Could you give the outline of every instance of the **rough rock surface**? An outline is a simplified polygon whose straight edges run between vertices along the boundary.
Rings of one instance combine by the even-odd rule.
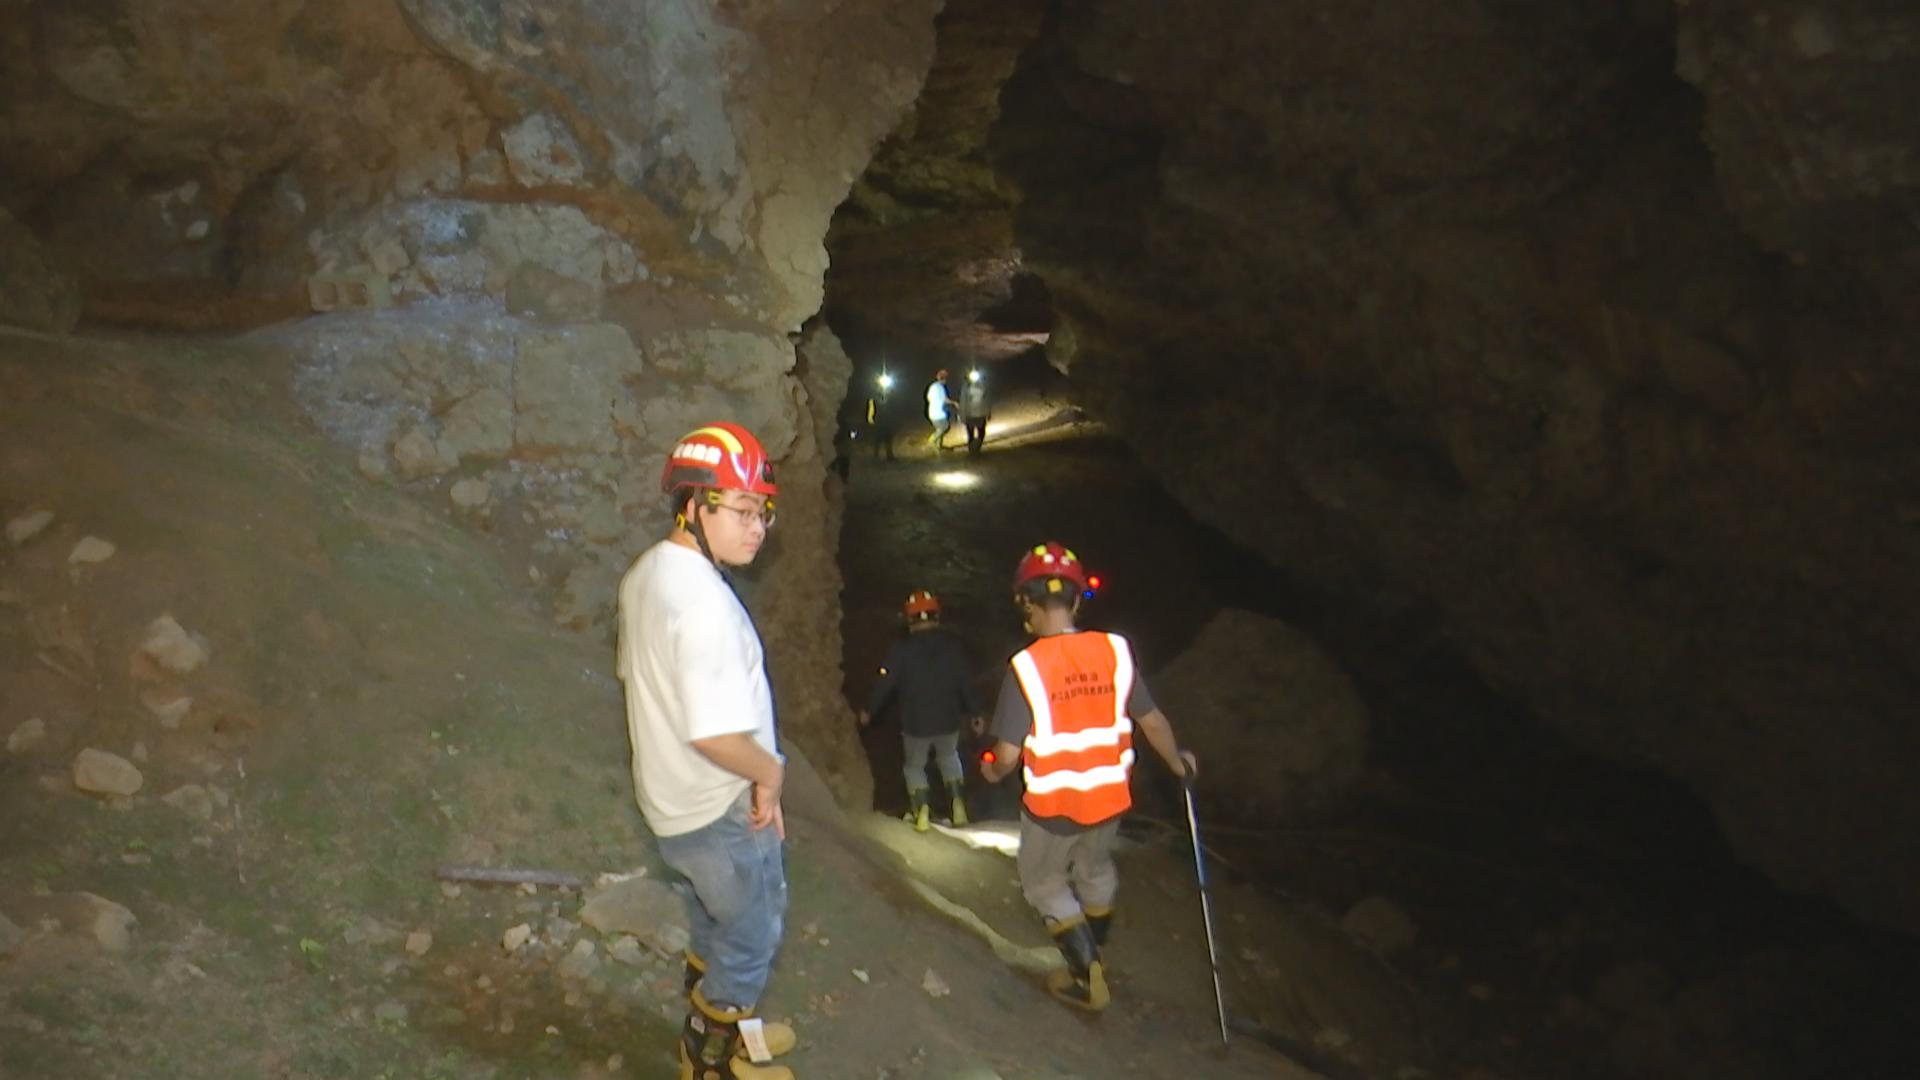
[[[1368,710],[1346,674],[1303,633],[1281,622],[1245,611],[1227,610],[1203,627],[1191,646],[1155,676],[1150,685],[1156,701],[1174,722],[1183,742],[1201,761],[1208,791],[1227,792],[1237,815],[1263,822],[1279,822],[1333,810],[1361,774],[1367,760]]]
[[[819,306],[827,221],[877,141],[916,93],[932,47],[932,2],[782,5],[479,2],[475,0],[356,0],[320,6],[282,0],[243,8],[122,0],[104,5],[14,4],[0,20],[0,206],[17,212],[52,254],[76,269],[94,314],[191,322],[255,322],[308,307],[377,306],[412,292],[441,294],[470,287],[476,273],[500,296],[515,268],[498,250],[482,263],[445,250],[472,217],[511,217],[518,230],[486,230],[504,242],[584,229],[608,238],[557,272],[598,290],[668,277],[702,287],[757,323],[791,329]],[[400,227],[405,219],[438,221],[443,233],[425,239]],[[594,265],[604,249],[625,252],[621,262]]]
[[[668,524],[656,482],[663,452],[687,429],[722,417],[749,425],[782,460],[782,536],[770,561],[812,575],[831,568],[832,546],[808,394],[839,400],[841,385],[800,386],[789,336],[820,307],[828,221],[879,142],[915,97],[931,58],[935,1],[633,4],[608,0],[351,0],[321,6],[283,0],[243,7],[122,0],[83,7],[35,0],[0,11],[0,209],[18,218],[22,253],[72,270],[89,318],[139,325],[257,327],[257,343],[298,356],[294,393],[318,423],[344,443],[369,480],[397,479],[451,512],[485,490],[487,514],[470,513],[543,583],[560,622],[605,629],[617,575]],[[771,566],[762,609],[787,732],[812,745],[828,776],[865,777],[846,724],[807,721],[838,693],[837,666],[816,664],[818,630],[838,617],[833,575],[790,584]]]
[[[938,50],[919,99],[883,144],[835,217],[827,242],[833,261],[828,273],[829,318],[854,352],[913,362],[932,352],[950,362],[990,361],[1016,355],[1045,340],[1052,318],[1040,280],[1023,270],[1013,231],[1013,203],[987,157],[987,134],[998,113],[998,94],[1022,51],[1039,33],[1044,5],[1027,0],[948,0],[938,20]]]
[[[76,280],[52,263],[37,238],[4,208],[0,206],[0,323],[36,330],[64,333],[72,330],[80,317],[80,297]]]
[[[1735,848],[1786,886],[1835,896],[1859,915],[1920,932],[1919,734],[1910,721],[1920,667],[1920,466],[1911,419],[1920,400],[1916,296],[1920,32],[1912,6],[1870,0],[1785,11],[1749,0],[1611,5],[1400,2],[1332,8],[1248,1],[1201,5],[1065,0],[1001,96],[994,157],[1020,194],[1014,238],[1061,311],[1053,358],[1193,510],[1333,602],[1389,620],[1421,620],[1460,649],[1489,682],[1586,747],[1676,775],[1709,802]],[[1253,466],[1194,470],[1195,459]]]

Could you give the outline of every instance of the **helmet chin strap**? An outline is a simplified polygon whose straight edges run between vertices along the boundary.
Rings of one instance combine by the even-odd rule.
[[[686,512],[678,515],[677,524],[692,535],[700,552],[724,575],[727,570],[714,555],[705,534],[704,526],[699,516],[696,504],[707,497],[706,490],[700,489],[686,502]]]

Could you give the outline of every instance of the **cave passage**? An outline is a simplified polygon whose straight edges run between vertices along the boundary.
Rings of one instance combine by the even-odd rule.
[[[1365,769],[1337,810],[1299,818],[1261,816],[1262,793],[1202,782],[1202,806],[1231,884],[1339,918],[1387,896],[1418,928],[1418,942],[1391,959],[1449,1028],[1437,1051],[1446,1060],[1499,1060],[1520,1075],[1646,1076],[1620,1064],[1675,1055],[1717,1076],[1716,1063],[1764,1054],[1779,1076],[1883,1074],[1908,1058],[1895,1007],[1917,988],[1911,942],[1862,927],[1826,902],[1788,895],[1732,857],[1704,805],[1671,780],[1581,753],[1480,683],[1416,611],[1398,626],[1373,624],[1333,597],[1283,575],[1187,514],[1116,439],[1072,405],[1070,384],[1039,364],[1003,364],[994,371],[1004,423],[979,457],[927,450],[925,421],[902,425],[898,461],[875,460],[861,447],[851,460],[840,549],[847,700],[861,708],[909,591],[931,589],[972,653],[978,690],[990,704],[1011,653],[1026,643],[1007,593],[1019,552],[1047,538],[1066,542],[1104,579],[1100,595],[1084,604],[1080,625],[1128,634],[1151,686],[1227,608],[1301,625],[1350,670],[1372,717]],[[1145,752],[1135,774],[1136,811],[1123,833],[1149,846],[1179,841],[1177,787],[1154,756]],[[874,813],[897,816],[905,805],[897,722],[885,713],[862,736],[874,777]],[[1638,1049],[1653,1008],[1719,1010],[1739,1020],[1725,1031],[1668,1031],[1663,1049]],[[1018,815],[1017,780],[990,787],[968,763],[972,816],[1008,820]],[[1230,718],[1185,710],[1156,687],[1160,703],[1190,746]],[[1241,923],[1232,929],[1236,946],[1265,953],[1286,929]],[[1276,1005],[1269,1014],[1236,1017],[1250,1029],[1289,1030],[1289,1011]],[[1274,725],[1289,723],[1287,684],[1270,683]],[[1238,1007],[1259,1010],[1272,988],[1239,986]],[[1256,679],[1202,656],[1224,683]],[[1332,966],[1317,979],[1365,981],[1359,971]],[[1009,917],[1019,918],[1017,888],[1007,883]],[[1273,744],[1253,742],[1244,753],[1270,753]],[[1176,901],[1156,917],[1183,918]]]

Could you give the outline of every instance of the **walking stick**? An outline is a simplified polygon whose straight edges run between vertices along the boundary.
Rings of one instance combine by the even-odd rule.
[[[1183,778],[1182,782],[1187,818],[1192,842],[1215,998],[1223,1049],[1229,1045],[1229,1033],[1222,988],[1207,882],[1204,853],[1200,836],[1191,781]]]

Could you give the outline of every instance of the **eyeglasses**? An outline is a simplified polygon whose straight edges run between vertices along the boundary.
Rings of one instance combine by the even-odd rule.
[[[759,506],[735,506],[720,502],[715,502],[708,504],[716,509],[728,511],[736,515],[742,526],[750,526],[756,519],[768,529],[774,525],[776,516],[773,504],[770,500]]]

